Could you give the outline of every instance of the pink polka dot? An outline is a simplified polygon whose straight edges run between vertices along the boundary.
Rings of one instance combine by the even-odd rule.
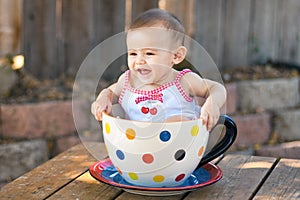
[[[146,163],[149,164],[153,162],[154,160],[154,158],[152,154],[145,154],[142,156],[142,160]]]
[[[178,182],[182,180],[185,176],[185,174],[182,174],[178,175],[175,179],[176,182]]]

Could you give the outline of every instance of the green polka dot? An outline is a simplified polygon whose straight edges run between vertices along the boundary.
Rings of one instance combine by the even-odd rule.
[[[131,179],[134,180],[138,180],[138,175],[136,173],[130,172],[128,174]]]

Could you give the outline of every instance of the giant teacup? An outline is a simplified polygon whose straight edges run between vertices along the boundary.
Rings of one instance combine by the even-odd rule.
[[[106,145],[109,157],[115,167],[126,181],[135,185],[150,187],[168,187],[180,185],[190,176],[193,171],[222,154],[231,146],[236,137],[237,132],[235,124],[231,118],[225,115],[220,117],[218,124],[224,124],[226,128],[226,132],[223,138],[205,155],[204,154],[210,134],[202,124],[202,120],[199,119],[195,120],[175,122],[161,123],[134,121],[113,117],[104,113],[102,122],[104,141]]]

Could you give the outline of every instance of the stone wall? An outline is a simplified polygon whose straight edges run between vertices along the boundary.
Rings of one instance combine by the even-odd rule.
[[[281,78],[277,79],[272,79],[249,81],[243,81],[231,83],[226,85],[229,97],[227,107],[227,112],[234,120],[238,127],[238,136],[233,148],[233,150],[244,150],[255,155],[294,158],[300,158],[300,134],[299,125],[300,119],[299,78],[292,78],[286,79]]]
[[[72,107],[72,101],[54,101],[52,102],[48,102],[24,104],[19,104],[15,105],[11,104],[2,104],[0,108],[0,163],[0,167],[1,171],[0,176],[0,183],[6,182],[11,180],[34,168],[35,167],[61,152],[66,150],[76,144],[80,143],[80,139],[77,133],[77,129],[80,130],[87,129],[88,125],[86,108],[82,105],[82,109],[76,109],[83,112],[77,114],[82,115],[82,121],[75,126],[73,118]],[[79,106],[84,104],[78,103]]]

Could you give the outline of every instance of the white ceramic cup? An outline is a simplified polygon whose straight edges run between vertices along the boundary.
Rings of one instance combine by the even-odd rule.
[[[226,132],[221,141],[217,144],[204,156],[210,133],[206,129],[202,124],[202,120],[199,119],[187,121],[160,123],[137,121],[133,121],[111,116],[103,113],[102,125],[104,141],[110,158],[113,164],[123,178],[129,183],[140,186],[151,187],[171,187],[181,185],[191,174],[194,170],[225,152],[232,144],[236,136],[236,127],[233,121],[227,116],[220,116],[219,124],[224,124],[226,128]]]

